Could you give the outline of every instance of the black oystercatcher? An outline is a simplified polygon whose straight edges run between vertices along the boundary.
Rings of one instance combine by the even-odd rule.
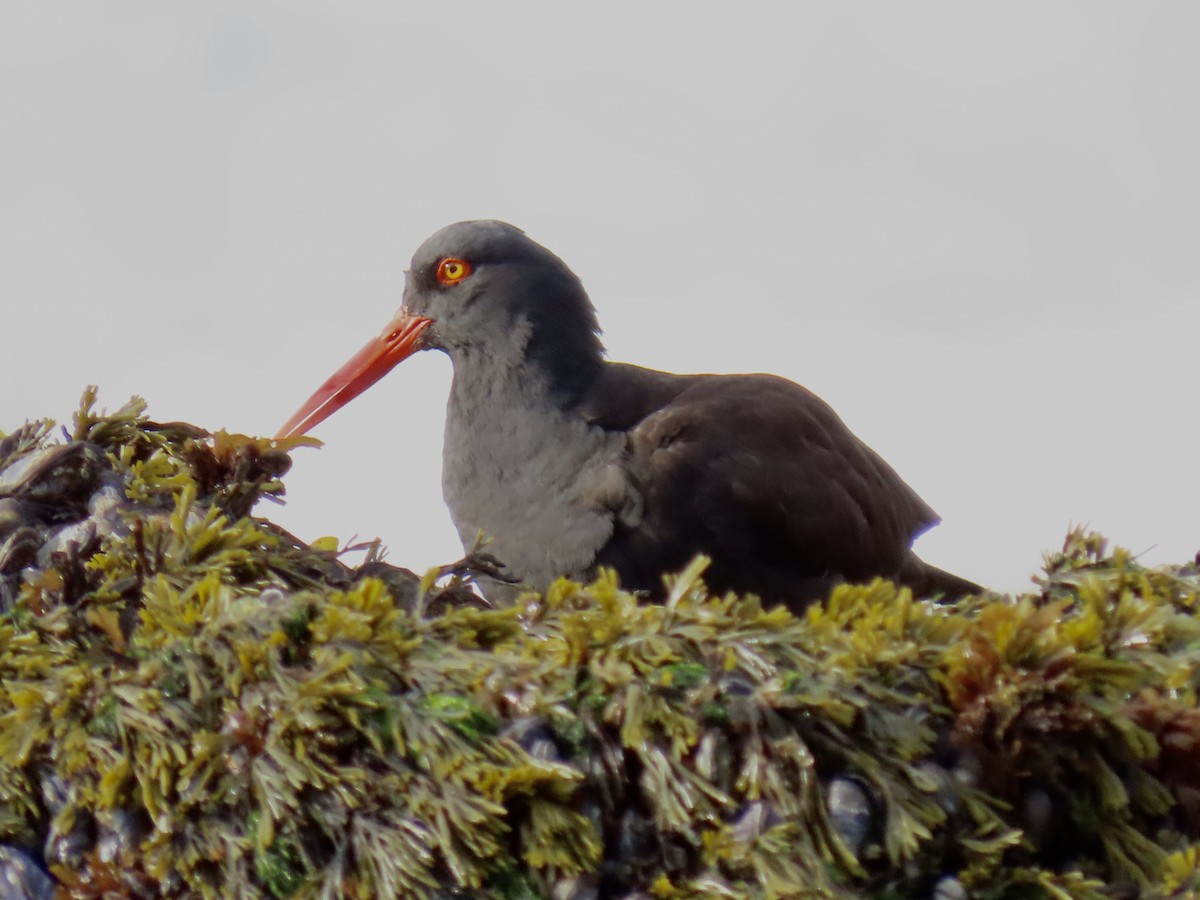
[[[510,224],[474,220],[445,227],[418,248],[408,272],[403,307],[385,329],[325,383],[281,430],[281,436],[304,433],[355,397],[416,350],[437,349],[449,354],[455,369],[444,430],[443,493],[464,546],[472,548],[480,532],[491,538],[487,548],[521,584],[540,590],[557,576],[587,577],[597,566],[611,566],[629,589],[659,592],[662,574],[683,568],[698,552],[712,557],[706,579],[713,589],[754,593],[797,609],[841,582],[889,576],[923,594],[950,598],[978,590],[975,584],[924,563],[910,550],[913,539],[940,520],[928,505],[820,399],[798,384],[770,375],[677,375],[606,361],[594,310],[579,280],[560,259]],[[484,585],[485,594],[499,598],[512,590],[498,583]]]

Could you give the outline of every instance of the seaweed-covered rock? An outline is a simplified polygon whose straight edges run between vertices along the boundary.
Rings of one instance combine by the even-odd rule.
[[[1016,598],[986,595],[943,606],[882,581],[840,587],[801,616],[703,588],[703,559],[675,576],[664,604],[645,603],[605,576],[589,586],[563,581],[509,609],[489,608],[469,586],[482,557],[420,576],[386,564],[375,547],[353,568],[335,547],[309,546],[251,512],[259,499],[279,497],[296,439],[278,442],[148,421],[138,400],[109,415],[96,413],[90,389],[70,433],[53,439],[49,422],[24,425],[0,440],[0,889],[66,896],[634,898],[859,896],[866,897],[1069,897],[1184,896],[1200,889],[1199,571],[1196,563],[1154,570],[1078,531],[1046,562],[1036,590]]]

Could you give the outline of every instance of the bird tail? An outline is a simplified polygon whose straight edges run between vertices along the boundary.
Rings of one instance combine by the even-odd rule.
[[[908,554],[899,574],[898,581],[912,589],[918,597],[937,597],[942,600],[953,601],[968,595],[981,593],[983,589],[980,585],[927,563],[912,553]]]

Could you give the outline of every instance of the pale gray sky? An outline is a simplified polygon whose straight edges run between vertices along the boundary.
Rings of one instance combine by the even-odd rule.
[[[597,304],[611,358],[678,371],[771,371],[801,382],[827,399],[946,519],[918,545],[929,560],[1002,589],[1018,589],[1071,523],[1089,523],[1152,561],[1184,560],[1200,549],[1200,373],[1200,4],[1143,2],[648,4],[309,2],[65,2],[8,0],[0,6],[0,429],[41,416],[68,417],[84,384],[99,383],[107,407],[141,393],[155,418],[268,435],[396,309],[410,253],[434,229],[462,218],[497,217],[518,224],[573,265]],[[297,454],[286,509],[260,509],[302,536],[383,537],[394,561],[420,570],[461,555],[440,495],[441,426],[450,368],[444,356],[422,353],[317,430],[327,447]]]

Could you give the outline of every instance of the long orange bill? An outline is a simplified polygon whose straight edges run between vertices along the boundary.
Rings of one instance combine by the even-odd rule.
[[[430,319],[401,310],[380,335],[368,343],[324,383],[287,422],[276,435],[277,439],[305,433],[373,385],[397,365],[420,348],[418,339],[431,323]]]

